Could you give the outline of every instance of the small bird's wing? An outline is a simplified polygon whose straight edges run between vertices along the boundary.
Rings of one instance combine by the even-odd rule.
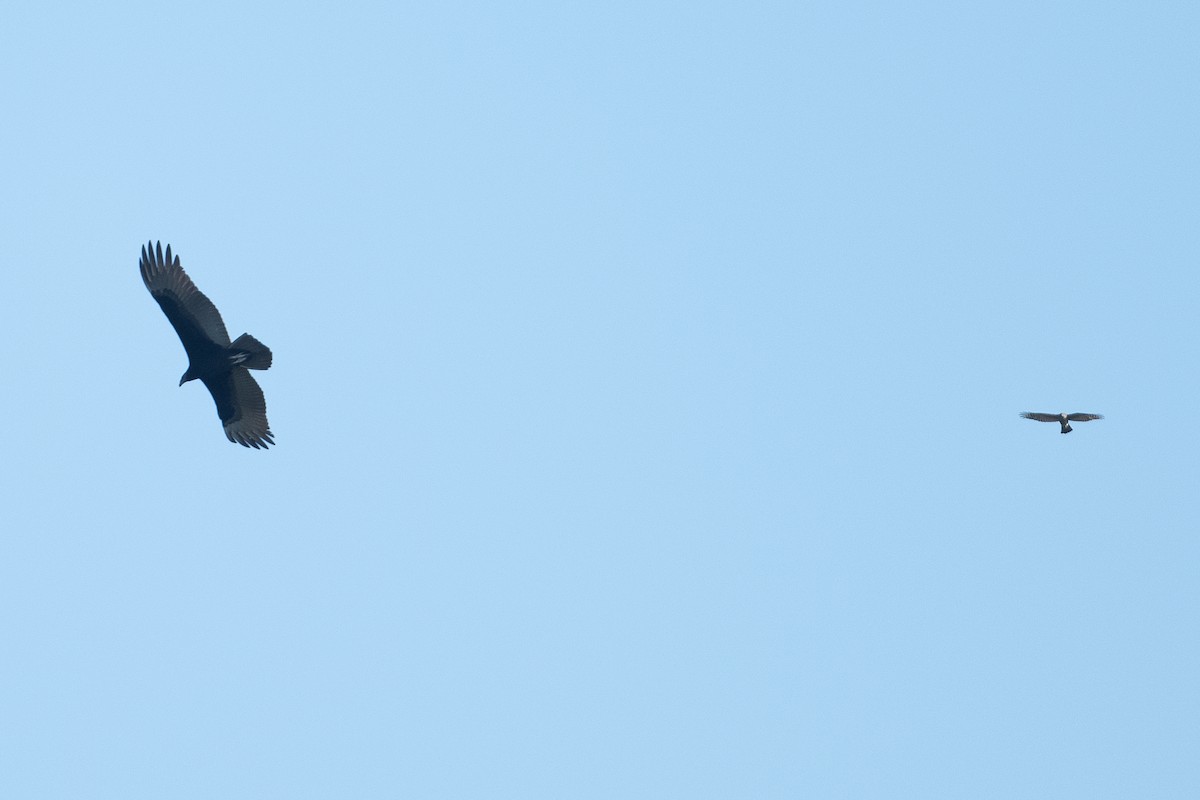
[[[230,339],[220,314],[211,301],[199,291],[182,268],[177,255],[172,258],[170,244],[167,248],[165,260],[160,241],[157,250],[149,244],[143,248],[139,266],[144,283],[175,329],[190,357],[195,349],[211,342],[224,347],[230,346]]]
[[[265,400],[262,390],[246,368],[237,366],[221,376],[201,379],[212,394],[227,437],[230,441],[249,447],[265,449],[274,443],[267,418]]]
[[[1069,420],[1079,422],[1103,419],[1103,415],[1077,412],[1066,415]]]
[[[1023,412],[1019,415],[1024,418],[1044,422],[1056,422],[1060,421],[1059,415],[1039,412]]]

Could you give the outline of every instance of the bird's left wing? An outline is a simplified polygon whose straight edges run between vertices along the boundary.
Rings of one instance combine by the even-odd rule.
[[[192,344],[198,336],[203,336],[220,346],[227,347],[231,342],[220,314],[209,298],[199,291],[181,266],[178,255],[172,256],[169,244],[164,258],[160,241],[157,249],[148,245],[143,247],[139,265],[144,284],[174,326],[190,356]]]
[[[1079,422],[1103,419],[1103,415],[1077,412],[1066,415],[1069,420]]]

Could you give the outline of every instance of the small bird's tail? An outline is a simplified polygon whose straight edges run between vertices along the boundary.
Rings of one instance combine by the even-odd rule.
[[[272,363],[272,353],[268,348],[248,333],[244,333],[229,345],[230,358],[235,363],[251,369],[264,370],[268,369]]]
[[[1070,424],[1068,423],[1063,425],[1062,429],[1059,433],[1064,434],[1070,433],[1073,430]],[[269,351],[268,354],[269,357]]]

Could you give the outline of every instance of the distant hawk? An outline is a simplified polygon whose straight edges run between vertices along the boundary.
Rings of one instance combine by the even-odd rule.
[[[1060,433],[1066,434],[1072,431],[1069,421],[1080,422],[1103,419],[1103,415],[1077,412],[1069,414],[1065,413],[1055,414],[1035,412],[1024,412],[1019,415],[1024,418],[1042,422],[1058,422],[1061,426]]]

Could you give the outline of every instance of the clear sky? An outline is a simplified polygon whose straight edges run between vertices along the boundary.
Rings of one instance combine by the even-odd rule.
[[[0,796],[16,798],[1194,798],[1200,795],[1200,569],[1196,404],[1200,8],[1193,3],[398,3],[14,4],[0,26],[0,205],[4,438],[0,519]],[[202,385],[176,386],[186,354],[137,274],[139,247],[150,238],[170,244],[236,336],[248,330],[275,351],[262,383],[278,446],[262,453],[228,443]],[[1070,434],[1016,416],[1025,410],[1105,413]]]

